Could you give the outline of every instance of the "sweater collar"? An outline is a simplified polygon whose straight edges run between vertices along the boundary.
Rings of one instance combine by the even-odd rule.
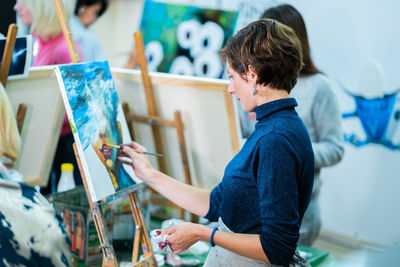
[[[282,98],[284,99],[280,99],[269,102],[266,103],[261,105],[254,108],[254,112],[256,113],[256,117],[257,121],[259,121],[264,118],[278,111],[280,111],[286,109],[291,109],[297,106],[297,101],[293,98]]]

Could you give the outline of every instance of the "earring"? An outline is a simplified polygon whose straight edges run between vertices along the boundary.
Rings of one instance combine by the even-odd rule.
[[[253,96],[255,96],[257,92],[257,89],[255,83],[253,86]]]
[[[84,13],[85,9],[82,7],[78,9],[78,15],[80,15]]]

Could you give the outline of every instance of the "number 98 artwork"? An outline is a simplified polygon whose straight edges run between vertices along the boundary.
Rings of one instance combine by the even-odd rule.
[[[167,72],[176,74],[214,78],[221,78],[224,73],[224,67],[219,60],[218,52],[232,35],[234,30],[237,16],[237,12],[197,8],[199,7],[168,4],[158,2],[146,1],[145,4],[140,28],[143,35],[145,46],[145,50],[149,71]]]

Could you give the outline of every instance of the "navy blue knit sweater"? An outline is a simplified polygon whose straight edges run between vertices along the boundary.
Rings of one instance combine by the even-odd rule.
[[[213,189],[210,199],[210,207],[206,217],[211,221],[217,221],[219,216],[227,226],[235,233],[243,233],[260,234],[260,240],[265,253],[272,264],[288,266],[293,257],[299,236],[299,230],[302,218],[310,199],[313,184],[314,168],[314,157],[310,140],[307,130],[294,108],[297,104],[295,98],[288,98],[269,102],[255,108],[257,122],[255,130],[247,140],[243,147],[227,166],[221,183]]]

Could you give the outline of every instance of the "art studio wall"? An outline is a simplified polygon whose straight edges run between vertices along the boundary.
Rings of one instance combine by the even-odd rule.
[[[400,8],[400,3],[396,1],[344,1],[326,2],[312,1],[305,3],[298,1],[290,1],[303,13],[308,27],[314,60],[320,69],[325,72],[338,84],[336,90],[343,116],[343,130],[347,141],[345,155],[340,164],[322,171],[323,183],[321,195],[323,229],[357,239],[379,244],[390,245],[400,241],[400,213],[391,211],[398,210],[397,205],[400,201],[398,190],[400,186],[400,156],[399,99],[400,77],[397,73],[400,56],[397,52],[397,45],[400,41],[399,19],[395,12]],[[355,112],[358,116],[348,116]]]

